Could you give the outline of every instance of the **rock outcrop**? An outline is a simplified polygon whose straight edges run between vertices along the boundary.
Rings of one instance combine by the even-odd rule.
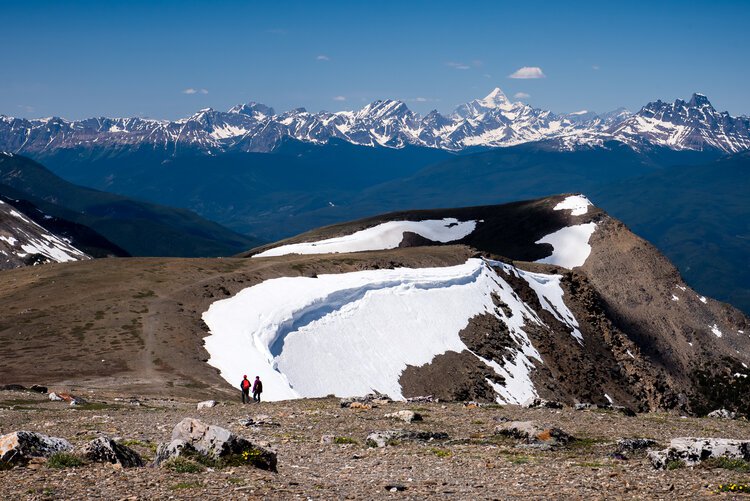
[[[215,462],[235,462],[242,461],[261,469],[276,471],[277,457],[275,452],[257,445],[219,426],[208,425],[196,419],[186,418],[175,426],[169,443],[160,444],[157,450],[155,461],[157,466],[174,457],[197,455]]]

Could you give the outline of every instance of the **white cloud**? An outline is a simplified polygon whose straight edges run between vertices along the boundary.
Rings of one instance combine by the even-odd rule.
[[[332,100],[337,101],[346,101],[347,98],[344,96],[339,95],[332,98],[334,99]]]
[[[184,90],[183,89],[182,93],[187,95],[202,94],[204,95],[209,93],[207,89],[203,88],[199,89],[192,88],[188,88]]]
[[[416,102],[426,102],[428,101],[427,98],[421,97],[417,97],[413,100]]]
[[[509,78],[518,79],[534,79],[545,78],[545,75],[540,67],[522,67],[517,70],[509,76]]]
[[[595,70],[599,70],[600,68],[600,66],[598,65],[592,65],[592,69]]]
[[[317,61],[329,61],[330,59],[331,58],[326,55],[321,55],[323,54],[319,55],[316,58]]]
[[[26,105],[17,105],[17,107],[27,113],[32,113],[35,111],[35,107],[34,106]]]
[[[458,62],[445,62],[446,66],[452,67],[452,68],[460,70],[467,70],[471,68],[470,66],[464,63]]]
[[[526,99],[530,97],[531,97],[528,93],[522,92],[516,92],[513,97],[517,99]]]

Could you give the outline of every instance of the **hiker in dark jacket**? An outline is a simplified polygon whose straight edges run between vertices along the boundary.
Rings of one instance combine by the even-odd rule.
[[[259,402],[261,401],[261,396],[260,396],[263,390],[262,382],[259,378],[259,376],[256,376],[253,386],[253,397],[254,401]]]
[[[242,400],[243,404],[249,403],[250,398],[249,395],[251,385],[249,380],[247,379],[247,375],[244,375],[240,385],[242,392]]]

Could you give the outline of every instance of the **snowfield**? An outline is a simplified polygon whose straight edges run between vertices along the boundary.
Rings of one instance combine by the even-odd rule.
[[[505,385],[494,384],[498,402],[521,403],[537,394],[530,377],[534,364],[543,362],[523,328],[529,324],[543,325],[536,312],[518,297],[501,275],[514,273],[532,284],[543,306],[571,327],[571,334],[578,339],[577,322],[563,302],[558,276],[523,272],[503,263],[469,259],[465,264],[449,267],[412,269],[404,268],[321,275],[316,278],[286,277],[268,280],[243,290],[233,297],[213,303],[202,316],[211,331],[204,344],[210,355],[208,363],[219,369],[223,378],[236,387],[244,375],[260,376],[264,383],[266,400],[278,400],[329,395],[354,396],[377,390],[395,399],[403,399],[399,378],[407,365],[420,366],[431,362],[435,356],[450,351],[469,350],[458,335],[472,317],[486,313],[494,315],[506,324],[516,344],[516,352],[502,360],[478,359],[506,379]],[[509,306],[512,314],[508,316],[492,302],[493,293]]]
[[[270,249],[252,256],[254,258],[286,255],[291,254],[311,254],[342,253],[390,249],[398,247],[402,240],[404,232],[411,232],[433,241],[444,243],[459,240],[470,234],[475,230],[477,222],[472,220],[459,222],[456,218],[445,218],[441,220],[407,221],[391,221],[358,231],[349,235],[317,241],[285,245]]]
[[[534,243],[550,243],[553,247],[553,254],[535,262],[555,265],[569,269],[583,265],[591,252],[591,247],[588,242],[596,227],[596,223],[591,222],[583,224],[566,227],[547,235]]]

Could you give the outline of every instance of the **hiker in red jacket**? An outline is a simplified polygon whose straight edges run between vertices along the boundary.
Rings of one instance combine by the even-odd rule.
[[[244,404],[249,403],[250,398],[249,396],[250,386],[250,382],[247,378],[247,375],[244,375],[240,385],[240,387],[242,391],[242,403]]]
[[[263,390],[262,382],[261,381],[257,375],[256,377],[253,386],[253,400],[259,403],[261,400],[261,396],[260,396]]]

